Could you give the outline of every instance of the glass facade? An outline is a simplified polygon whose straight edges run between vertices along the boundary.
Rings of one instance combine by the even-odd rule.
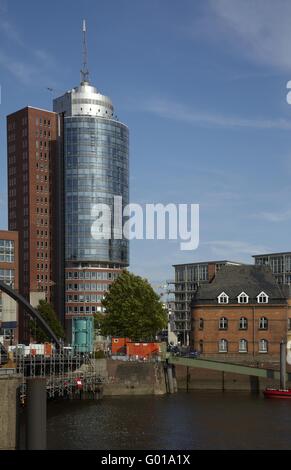
[[[60,202],[64,207],[64,216],[58,222],[59,234],[64,236],[64,266],[65,284],[64,299],[67,333],[72,339],[72,344],[83,348],[84,351],[92,351],[93,325],[92,315],[103,311],[102,301],[111,284],[129,263],[129,242],[123,235],[124,220],[122,215],[124,207],[129,204],[129,132],[127,126],[118,121],[114,113],[114,108],[110,98],[102,94],[85,79],[79,85],[54,100],[54,111],[59,114],[60,130],[60,154],[64,157],[60,163],[62,178],[59,185]]]
[[[128,165],[129,143],[128,128],[118,121],[92,116],[71,116],[65,118],[64,127],[64,140],[65,216],[65,261],[102,262],[117,263],[123,265],[129,265],[128,241],[124,239],[96,239],[92,237],[91,231],[92,225],[96,220],[96,216],[92,215],[92,209],[95,204],[105,204],[110,207],[113,221],[114,213],[114,196],[122,196],[122,208],[129,203],[129,172]]]
[[[286,253],[271,254],[261,255],[255,255],[254,257],[256,265],[266,266],[270,266],[271,269],[276,279],[279,284],[291,284],[291,253]]]

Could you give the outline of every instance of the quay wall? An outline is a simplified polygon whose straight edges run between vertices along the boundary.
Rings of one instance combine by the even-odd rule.
[[[278,388],[279,384],[279,380],[261,378],[252,376],[215,371],[189,367],[188,372],[188,381],[187,378],[187,368],[180,365],[176,365],[175,368],[178,390],[204,390],[246,391],[255,392],[263,391],[267,387],[274,387]],[[291,382],[288,382],[286,387],[291,388]]]
[[[113,360],[107,359],[107,377],[108,383],[104,384],[103,389],[103,396],[130,395],[162,395],[166,393],[166,384],[165,380],[164,367],[162,363],[148,363],[124,361]]]
[[[125,361],[108,359],[100,359],[95,361],[97,369],[106,382],[103,385],[103,396],[124,395],[162,395],[167,393],[167,378],[165,375],[163,363],[149,363]],[[265,379],[256,377],[197,368],[188,368],[188,379],[187,376],[187,367],[180,365],[175,365],[173,375],[176,390],[176,383],[178,390],[214,390],[244,391],[255,392],[263,391],[267,387],[279,387],[279,381],[274,379]],[[260,364],[261,367],[279,370],[278,363],[265,362]],[[291,382],[286,384],[291,389]],[[290,374],[291,371],[288,367],[287,369]]]
[[[18,445],[18,406],[19,408],[18,392],[21,382],[21,377],[17,375],[0,375],[0,450],[15,450]]]

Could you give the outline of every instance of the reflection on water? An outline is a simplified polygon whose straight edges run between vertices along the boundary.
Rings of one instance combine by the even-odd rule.
[[[267,400],[261,397],[238,392],[228,393],[198,391],[189,393],[181,392],[175,395],[159,397],[148,396],[136,397],[109,397],[97,402],[72,402],[68,401],[50,402],[48,406],[48,449],[99,449],[103,450],[114,449],[218,449],[291,449],[291,400]]]

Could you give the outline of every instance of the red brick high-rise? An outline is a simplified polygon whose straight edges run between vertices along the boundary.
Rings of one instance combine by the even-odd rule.
[[[56,236],[54,225],[55,188],[54,186],[57,155],[56,145],[57,135],[57,115],[53,112],[31,107],[27,107],[7,116],[7,144],[8,166],[8,218],[9,230],[15,230],[19,232],[19,262],[20,266],[19,287],[20,293],[33,303],[42,291],[48,302],[54,303],[55,269],[52,256],[55,249],[55,241]],[[19,342],[29,342],[28,315],[19,314]]]

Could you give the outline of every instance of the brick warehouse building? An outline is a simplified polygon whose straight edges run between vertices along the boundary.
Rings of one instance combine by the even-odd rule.
[[[187,345],[189,344],[191,328],[191,301],[199,285],[211,282],[221,267],[229,264],[239,265],[240,263],[224,260],[214,261],[198,262],[173,265],[175,269],[175,277],[174,281],[168,281],[168,284],[173,286],[169,291],[175,295],[174,308],[174,330],[178,337],[179,341],[183,344]]]
[[[236,266],[227,265],[221,268],[214,279],[210,284],[201,285],[192,301],[192,333],[191,344],[193,348],[201,352],[203,356],[217,357],[221,360],[233,360],[241,362],[258,361],[279,361],[280,342],[283,339],[287,340],[287,335],[291,328],[291,308],[288,298],[288,287],[278,285],[269,268],[262,266],[250,266],[246,265]]]
[[[55,176],[57,128],[57,115],[52,112],[36,108],[27,107],[7,116],[8,192],[8,220],[9,230],[16,230],[19,234],[19,263],[21,267],[19,274],[19,292],[36,306],[40,298],[45,298],[54,305],[54,295],[55,277],[53,261],[53,253],[55,248],[54,215]],[[29,316],[20,311],[19,322],[19,342],[29,343]]]

